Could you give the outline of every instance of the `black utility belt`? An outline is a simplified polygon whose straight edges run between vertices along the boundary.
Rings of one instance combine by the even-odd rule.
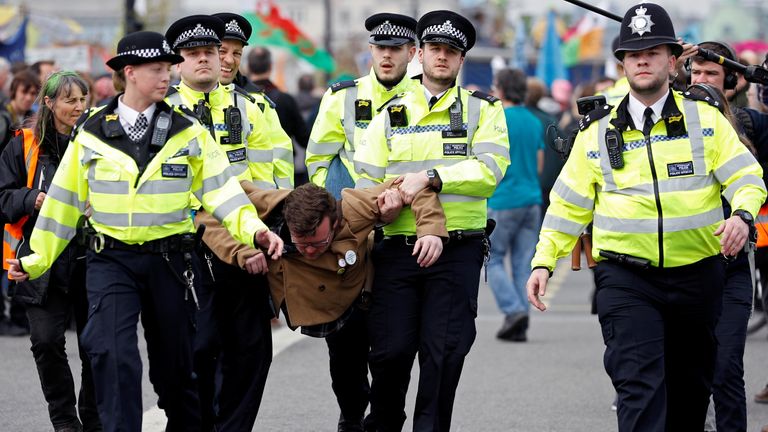
[[[605,250],[601,250],[599,253],[600,256],[616,263],[630,267],[641,269],[648,269],[650,266],[650,260],[643,258],[633,256]]]
[[[486,237],[485,230],[481,229],[475,230],[456,230],[448,232],[448,242],[456,242],[472,240],[478,240]],[[413,235],[408,236],[404,235],[393,235],[391,236],[384,236],[383,240],[388,241],[401,242],[407,245],[414,245],[419,236]]]
[[[88,237],[88,248],[98,253],[105,249],[112,249],[136,252],[141,253],[151,253],[156,254],[174,252],[190,252],[194,250],[195,242],[195,234],[191,233],[172,235],[164,238],[148,241],[141,244],[129,244],[104,234],[100,233],[94,233]]]

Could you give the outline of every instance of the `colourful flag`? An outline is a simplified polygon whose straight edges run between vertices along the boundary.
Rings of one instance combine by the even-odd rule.
[[[540,48],[536,69],[536,77],[543,81],[549,88],[555,79],[568,79],[568,74],[563,62],[561,55],[561,40],[556,28],[556,16],[554,11],[548,11],[546,30],[543,42]]]
[[[6,58],[10,63],[19,62],[23,62],[25,59],[26,33],[28,21],[28,17],[24,15],[21,23],[16,31],[6,39],[0,41],[0,57]]]
[[[328,52],[317,47],[296,25],[293,21],[282,16],[276,4],[271,0],[260,0],[257,5],[256,13],[247,12],[243,15],[253,27],[253,32],[248,44],[255,45],[266,45],[284,48],[318,68],[327,72],[332,72],[335,68],[335,61]]]
[[[587,12],[578,22],[564,33],[562,38],[563,42],[562,53],[564,64],[568,67],[591,60],[599,60],[603,58],[603,46],[604,30],[606,23],[606,18],[593,13]],[[605,5],[600,4],[602,8],[605,9]]]

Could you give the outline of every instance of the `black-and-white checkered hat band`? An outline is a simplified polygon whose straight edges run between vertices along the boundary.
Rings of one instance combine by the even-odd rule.
[[[164,55],[173,54],[169,46],[165,40],[162,41],[162,50],[158,48],[151,48],[131,50],[126,51],[117,53],[116,56],[124,56],[131,55],[139,57],[146,58],[150,59],[159,57]]]
[[[190,46],[189,41],[200,39],[206,39],[206,41],[201,41],[200,45],[209,44],[211,41],[220,42],[218,36],[214,30],[209,28],[203,27],[202,24],[198,24],[193,28],[186,30],[179,35],[173,43],[174,47],[177,47],[183,44],[189,46]]]
[[[446,20],[443,24],[429,26],[423,30],[421,37],[422,41],[426,36],[439,37],[444,37],[459,41],[463,46],[466,49],[468,42],[466,35],[457,28],[453,26],[450,20]]]
[[[246,40],[247,40],[245,34],[238,24],[237,20],[234,19],[225,24],[225,30],[227,34],[236,35]]]
[[[395,25],[389,22],[390,21],[385,21],[380,25],[375,28],[371,31],[371,36],[386,36],[410,39],[414,41],[416,40],[416,34],[413,30],[403,26]]]

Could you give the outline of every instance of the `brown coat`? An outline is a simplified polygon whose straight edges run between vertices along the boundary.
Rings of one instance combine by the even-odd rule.
[[[370,189],[345,189],[342,193],[342,221],[329,249],[316,260],[308,260],[298,252],[285,254],[277,261],[269,260],[268,280],[273,301],[278,313],[281,305],[285,304],[292,326],[304,326],[326,323],[336,320],[351,306],[360,294],[366,279],[368,260],[368,236],[379,219],[377,196],[391,185],[391,181]],[[244,268],[246,259],[262,252],[239,243],[207,212],[199,212],[195,224],[206,224],[203,241],[222,261]],[[437,194],[427,189],[416,195],[411,208],[416,216],[418,236],[431,235],[446,237],[445,218]],[[243,181],[241,185],[257,209],[260,217],[265,220],[271,212],[275,211],[290,192],[289,190],[262,190],[255,187],[251,182]],[[350,250],[356,254],[356,262],[345,266],[343,272],[339,263]],[[407,207],[402,211],[411,211]]]

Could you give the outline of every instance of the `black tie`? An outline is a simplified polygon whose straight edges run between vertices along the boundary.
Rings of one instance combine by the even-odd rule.
[[[438,99],[438,97],[433,95],[429,101],[429,109],[431,110],[433,106],[437,103]]]
[[[650,134],[651,129],[653,128],[654,124],[653,119],[652,121],[653,112],[652,108],[648,107],[647,107],[644,112],[644,117],[643,132],[645,136],[649,136]]]

